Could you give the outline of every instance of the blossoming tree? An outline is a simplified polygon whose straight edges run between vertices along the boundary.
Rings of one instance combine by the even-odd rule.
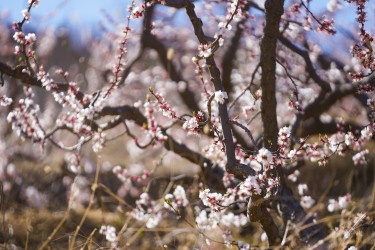
[[[325,15],[316,14],[312,9],[313,1],[266,0],[264,4],[257,1],[240,0],[193,2],[186,0],[131,2],[122,28],[112,33],[103,29],[110,39],[86,44],[91,50],[84,80],[76,81],[79,72],[64,71],[60,65],[49,65],[48,56],[54,45],[46,42],[51,33],[37,34],[25,31],[25,26],[33,21],[32,12],[40,3],[36,0],[29,0],[26,9],[22,10],[23,19],[13,24],[13,46],[5,39],[0,41],[4,50],[0,62],[1,84],[0,109],[3,125],[0,146],[5,153],[0,156],[1,176],[5,192],[10,190],[17,175],[17,166],[12,165],[9,148],[16,143],[16,134],[25,148],[30,146],[42,156],[53,148],[69,153],[66,158],[70,180],[66,182],[68,198],[66,215],[48,237],[41,239],[40,250],[48,247],[78,202],[85,204],[86,209],[68,243],[70,249],[89,242],[81,238],[79,233],[87,218],[88,211],[99,204],[99,195],[107,195],[128,213],[120,231],[111,225],[103,225],[98,232],[106,237],[108,247],[115,249],[130,245],[132,241],[125,237],[128,225],[131,220],[142,222],[145,228],[155,228],[171,214],[188,224],[204,241],[198,243],[204,246],[220,243],[240,249],[250,249],[250,243],[259,245],[262,240],[248,234],[240,240],[233,234],[233,228],[242,228],[250,222],[259,223],[269,246],[327,248],[329,244],[339,244],[326,240],[338,235],[344,239],[344,245],[353,247],[354,229],[332,230],[313,213],[308,212],[316,201],[308,194],[308,186],[301,182],[295,191],[290,186],[290,182],[298,182],[298,172],[310,161],[325,166],[333,155],[352,155],[353,165],[366,165],[370,151],[365,145],[374,138],[374,88],[375,54],[373,50],[374,41],[366,18],[369,1],[328,1]],[[160,148],[200,166],[199,181],[191,186],[173,184],[179,180],[189,180],[189,175],[173,176],[162,197],[151,196],[150,185],[158,178],[145,168],[137,175],[125,167],[109,165],[112,173],[121,183],[117,190],[112,190],[101,182],[104,167],[97,163],[92,173],[84,168],[81,160],[92,152],[101,156],[107,146],[123,135],[127,136],[130,150],[141,149],[143,153]],[[353,35],[352,46],[343,47],[342,56],[332,57],[320,46],[337,36],[334,20],[337,10],[344,8],[357,8],[357,18],[353,17],[353,22],[359,25],[359,34]],[[352,197],[348,194],[324,201],[329,212],[346,209]],[[29,187],[26,195],[29,205],[43,206],[39,191]],[[185,19],[180,21],[184,28],[172,26],[175,12],[182,12]],[[349,102],[363,111],[348,115],[345,110]],[[136,198],[133,206],[126,203],[127,197],[135,188]],[[92,189],[83,191],[82,178],[87,176]],[[368,214],[361,214],[354,220],[360,224],[369,219]],[[131,28],[137,18],[143,21],[141,30]],[[209,233],[211,229],[219,230],[223,236],[214,238]],[[173,162],[167,162],[166,167],[176,167]],[[11,124],[11,134],[5,123]],[[319,39],[314,39],[313,34],[318,34]],[[83,192],[89,193],[83,200]],[[199,199],[200,203],[190,203]]]

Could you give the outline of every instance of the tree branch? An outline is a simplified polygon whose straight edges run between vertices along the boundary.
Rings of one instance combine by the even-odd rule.
[[[235,149],[227,106],[227,102],[225,99],[224,102],[219,104],[219,115],[221,122],[225,151],[227,160],[226,171],[233,174],[240,179],[246,178],[250,174],[252,175],[256,172],[249,167],[249,166],[238,164],[235,155]],[[208,39],[204,32],[202,27],[203,25],[202,21],[197,16],[195,12],[195,7],[193,3],[187,0],[186,12],[193,26],[195,35],[201,44],[208,44]],[[221,79],[221,75],[219,70],[214,59],[213,54],[206,58],[206,61],[208,68],[215,90],[216,91],[224,91],[223,85]]]
[[[267,0],[265,4],[266,14],[266,24],[264,30],[264,36],[261,42],[261,57],[260,55],[262,73],[261,77],[262,97],[261,112],[264,131],[264,141],[265,147],[275,152],[277,149],[277,139],[278,129],[276,109],[276,98],[275,94],[276,82],[276,47],[279,30],[279,25],[281,17],[283,13],[283,7],[284,1],[273,1]]]

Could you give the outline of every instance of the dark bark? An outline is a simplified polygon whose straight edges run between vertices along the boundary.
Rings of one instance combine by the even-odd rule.
[[[261,112],[264,131],[264,146],[274,152],[277,150],[277,141],[278,129],[276,109],[276,97],[275,93],[276,85],[276,48],[279,31],[279,25],[281,17],[283,13],[283,8],[284,0],[279,0],[275,1],[267,0],[265,4],[266,16],[266,24],[264,30],[264,36],[261,42],[261,55],[260,60],[262,72],[261,80],[262,94]]]
[[[277,151],[277,144],[278,130],[276,108],[277,105],[275,92],[276,86],[276,51],[277,41],[279,37],[279,25],[281,16],[283,13],[283,7],[284,1],[277,1],[267,0],[265,6],[266,24],[264,30],[264,36],[261,43],[261,60],[262,76],[261,80],[262,94],[262,117],[264,132],[264,146],[274,152]],[[282,217],[285,225],[289,221],[297,224],[302,223],[307,224],[312,222],[312,218],[306,218],[306,213],[285,182],[283,171],[280,166],[276,166],[276,169],[270,171],[270,175],[274,177],[277,176],[280,178],[280,184],[275,195],[274,207],[277,208]],[[322,239],[325,235],[324,229],[317,224],[301,231],[300,235],[303,240],[309,243],[313,243],[318,239]]]
[[[223,133],[227,162],[226,171],[233,174],[238,178],[242,179],[254,174],[254,170],[247,166],[237,163],[235,157],[234,145],[227,107],[227,100],[223,104],[219,104],[219,114]],[[281,241],[277,226],[270,215],[264,202],[263,199],[254,196],[252,200],[249,201],[248,214],[251,220],[254,221],[260,222],[267,235],[271,245],[275,245]],[[193,26],[196,36],[201,44],[208,44],[207,38],[204,33],[202,28],[203,24],[201,20],[196,15],[194,8],[194,4],[189,2],[186,8],[187,13]],[[215,91],[224,90],[220,76],[220,72],[215,62],[213,55],[212,55],[205,59],[215,88]]]
[[[225,148],[226,157],[227,159],[226,170],[227,172],[235,175],[239,179],[243,179],[250,175],[254,175],[255,171],[247,165],[238,164],[235,156],[235,145],[233,139],[231,126],[228,111],[227,100],[224,100],[224,103],[218,105],[219,109],[219,115],[221,123],[223,140]],[[186,11],[191,23],[192,23],[196,37],[201,44],[209,44],[209,38],[204,34],[203,27],[202,29],[203,24],[200,18],[198,18],[195,12],[195,7],[193,3],[187,1]],[[224,91],[224,90],[221,78],[221,74],[218,68],[214,59],[214,55],[213,54],[206,58],[206,61],[213,85],[214,85],[215,91]]]

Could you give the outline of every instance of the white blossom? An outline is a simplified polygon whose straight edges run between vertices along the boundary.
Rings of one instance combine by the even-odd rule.
[[[258,152],[257,157],[257,161],[264,164],[265,165],[269,164],[272,160],[272,154],[269,150],[265,148],[261,148]]]
[[[303,196],[302,198],[301,196],[301,201],[300,203],[303,208],[307,209],[313,206],[311,205],[314,205],[315,201],[311,196],[310,196]]]
[[[105,235],[107,241],[112,242],[116,241],[117,236],[116,235],[116,230],[113,226],[107,225],[102,225],[99,231],[99,233]]]
[[[29,22],[30,18],[30,13],[27,9],[23,9],[21,12],[23,17],[26,21],[27,22]]]
[[[220,91],[216,91],[215,93],[215,97],[214,97],[217,102],[221,104],[224,104],[226,98],[227,100],[228,98],[227,92],[219,90]]]
[[[13,102],[12,98],[6,97],[8,96],[2,95],[4,96],[0,96],[0,106],[8,106]]]

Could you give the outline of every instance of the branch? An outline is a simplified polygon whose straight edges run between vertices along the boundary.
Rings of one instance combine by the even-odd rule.
[[[322,91],[327,92],[331,91],[331,89],[330,84],[319,76],[314,67],[309,55],[308,51],[300,48],[294,44],[289,40],[281,34],[279,34],[278,38],[281,43],[288,48],[299,55],[304,59],[306,66],[306,70],[314,81],[322,88]]]
[[[222,130],[226,156],[227,160],[226,171],[233,174],[238,178],[242,179],[255,172],[249,166],[238,164],[235,155],[235,149],[230,122],[227,105],[226,99],[223,103],[219,103],[219,115],[221,123]],[[186,12],[193,26],[195,35],[201,44],[208,44],[208,38],[205,34],[203,30],[203,24],[201,20],[197,16],[195,12],[195,5],[191,2],[187,1]],[[217,91],[224,91],[223,85],[221,79],[221,75],[219,70],[214,59],[213,54],[206,58],[206,62],[208,66],[208,69],[216,92]]]
[[[22,72],[22,68],[20,67],[16,67],[13,69],[8,65],[4,63],[0,62],[0,71],[1,73],[9,76],[15,79],[21,80],[23,83],[31,85],[31,86],[42,87],[42,82],[36,78],[31,76],[27,73],[26,72]],[[57,90],[61,92],[68,91],[69,85],[65,83],[53,83],[57,86]],[[78,100],[82,100],[84,98],[84,94],[82,92],[78,92],[76,96]]]
[[[183,144],[176,142],[171,136],[167,135],[168,139],[164,143],[165,148],[200,166],[209,187],[215,190],[225,190],[222,180],[224,174],[224,170],[213,163],[208,159],[196,152],[191,150]],[[134,121],[137,125],[141,126],[145,123],[147,123],[147,119],[143,115],[137,108],[126,105],[123,106],[111,107],[104,107],[101,111],[97,113],[97,118],[108,116],[120,116],[121,119],[117,118],[113,120],[119,125],[124,120],[129,120]],[[42,84],[40,81],[26,73],[18,71],[5,64],[0,62],[0,71],[9,76],[22,81],[23,83],[42,88]],[[68,91],[67,84],[58,84],[60,91]],[[81,99],[85,95],[80,92]],[[111,127],[113,127],[112,123]]]
[[[224,170],[210,161],[209,159],[194,151],[188,148],[186,145],[179,143],[170,136],[171,135],[166,134],[168,139],[164,142],[163,146],[168,150],[173,152],[182,157],[200,166],[206,180],[208,186],[216,190],[225,190],[225,187],[223,185],[222,179],[224,175]],[[122,106],[114,107],[107,107],[103,108],[99,115],[102,116],[110,115],[111,116],[116,115],[121,116],[125,120],[130,120],[135,122],[139,126],[143,126],[143,124],[147,123],[147,119],[137,108],[126,105]]]
[[[280,20],[283,13],[283,7],[284,1],[277,1],[274,3],[268,0],[265,4],[266,12],[266,24],[264,30],[264,36],[261,42],[261,53],[260,57],[262,73],[261,79],[262,95],[261,111],[264,131],[264,139],[265,147],[273,151],[277,151],[277,137],[278,129],[276,109],[276,98],[275,94],[276,82],[276,47]]]
[[[276,52],[277,38],[279,31],[279,25],[281,17],[284,11],[283,7],[284,3],[284,0],[278,1],[272,1],[268,0],[265,2],[266,16],[266,23],[264,29],[264,35],[260,45],[261,54],[260,57],[260,66],[262,70],[261,81],[262,94],[261,113],[262,123],[263,121],[264,146],[272,151],[277,151],[278,126],[277,122],[276,105]],[[273,230],[266,231],[270,245],[275,245],[281,243],[281,238],[279,234],[277,226],[274,223],[269,227]],[[249,202],[249,213],[254,209],[258,210],[261,208],[252,208]],[[276,170],[272,170],[272,175],[276,176]],[[257,197],[256,201],[264,198],[261,197]],[[286,184],[281,183],[282,186]]]

